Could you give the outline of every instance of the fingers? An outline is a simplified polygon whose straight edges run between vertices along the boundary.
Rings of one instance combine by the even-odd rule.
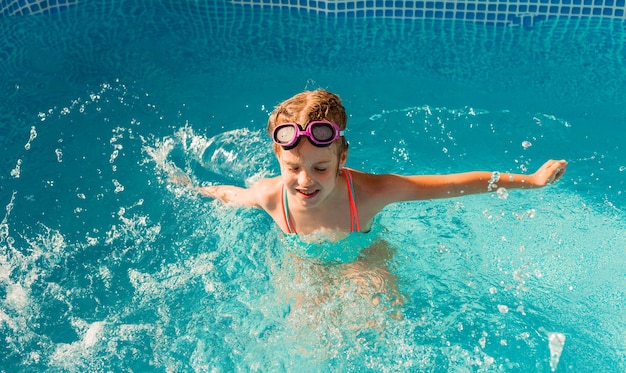
[[[566,170],[567,166],[567,162],[564,160],[551,160],[546,162],[545,166],[549,176],[548,179],[548,183],[551,184],[560,179],[564,174]]]

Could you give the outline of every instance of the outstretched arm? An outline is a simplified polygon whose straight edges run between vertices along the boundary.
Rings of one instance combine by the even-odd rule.
[[[432,177],[442,179],[431,181],[444,183],[439,191],[444,193],[434,197],[454,197],[462,195],[483,193],[495,191],[500,187],[508,189],[523,188],[540,188],[552,183],[561,178],[565,171],[567,166],[566,160],[549,160],[540,167],[535,173],[528,175],[522,174],[478,171],[472,172]],[[437,189],[433,191],[437,194]]]
[[[522,188],[539,188],[552,183],[561,178],[567,168],[567,162],[563,160],[550,160],[543,164],[535,173],[527,175],[521,174],[479,171],[442,175],[421,175],[413,176],[383,175],[375,182],[369,183],[374,187],[369,191],[381,205],[403,201],[447,198],[480,193],[495,192],[500,186],[507,189]]]
[[[245,188],[231,185],[205,186],[198,186],[194,187],[188,175],[179,175],[170,176],[170,182],[181,185],[185,185],[190,187],[202,196],[219,200],[229,205],[239,207],[251,207],[260,208],[265,205],[269,190],[273,184],[270,179],[264,179],[249,188]]]
[[[200,195],[211,198],[218,199],[227,204],[240,207],[258,207],[257,196],[255,192],[254,187],[250,188],[245,188],[227,185],[222,185],[218,186],[195,187],[195,189]]]

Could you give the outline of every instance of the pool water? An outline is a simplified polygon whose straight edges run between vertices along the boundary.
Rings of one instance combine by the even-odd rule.
[[[0,371],[215,371],[620,372],[626,370],[626,219],[626,136],[620,127],[626,118],[624,22],[592,19],[549,20],[527,28],[422,20],[327,18],[307,13],[188,2],[93,1],[54,15],[0,18],[0,92],[0,142],[3,152],[0,169],[0,299]],[[568,172],[559,183],[540,190],[514,190],[457,199],[403,203],[387,207],[378,218],[382,237],[395,252],[385,263],[404,301],[396,317],[389,292],[377,294],[379,306],[339,267],[297,261],[285,252],[276,226],[262,211],[233,209],[205,199],[168,180],[173,173],[184,171],[197,183],[247,185],[279,171],[263,128],[274,105],[303,89],[325,88],[340,94],[348,111],[349,167],[377,173],[430,174],[480,169],[530,173],[550,157],[569,160]]]

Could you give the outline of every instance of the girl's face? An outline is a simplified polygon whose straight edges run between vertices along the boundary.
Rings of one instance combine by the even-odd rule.
[[[336,186],[338,170],[343,167],[347,156],[346,152],[338,159],[336,144],[328,147],[315,147],[306,139],[302,139],[300,144],[297,148],[290,150],[280,150],[278,156],[283,182],[290,196],[295,197],[295,201],[306,208],[321,206],[333,192]]]

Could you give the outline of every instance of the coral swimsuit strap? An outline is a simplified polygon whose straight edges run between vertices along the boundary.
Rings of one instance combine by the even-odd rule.
[[[360,228],[357,210],[356,205],[354,189],[351,172],[347,169],[344,168],[342,171],[345,176],[348,187],[348,193],[350,206],[351,226],[351,232],[360,232]],[[282,205],[283,215],[285,223],[290,233],[296,233],[291,217],[289,214],[288,205],[287,192],[283,184],[282,189],[283,194]]]

